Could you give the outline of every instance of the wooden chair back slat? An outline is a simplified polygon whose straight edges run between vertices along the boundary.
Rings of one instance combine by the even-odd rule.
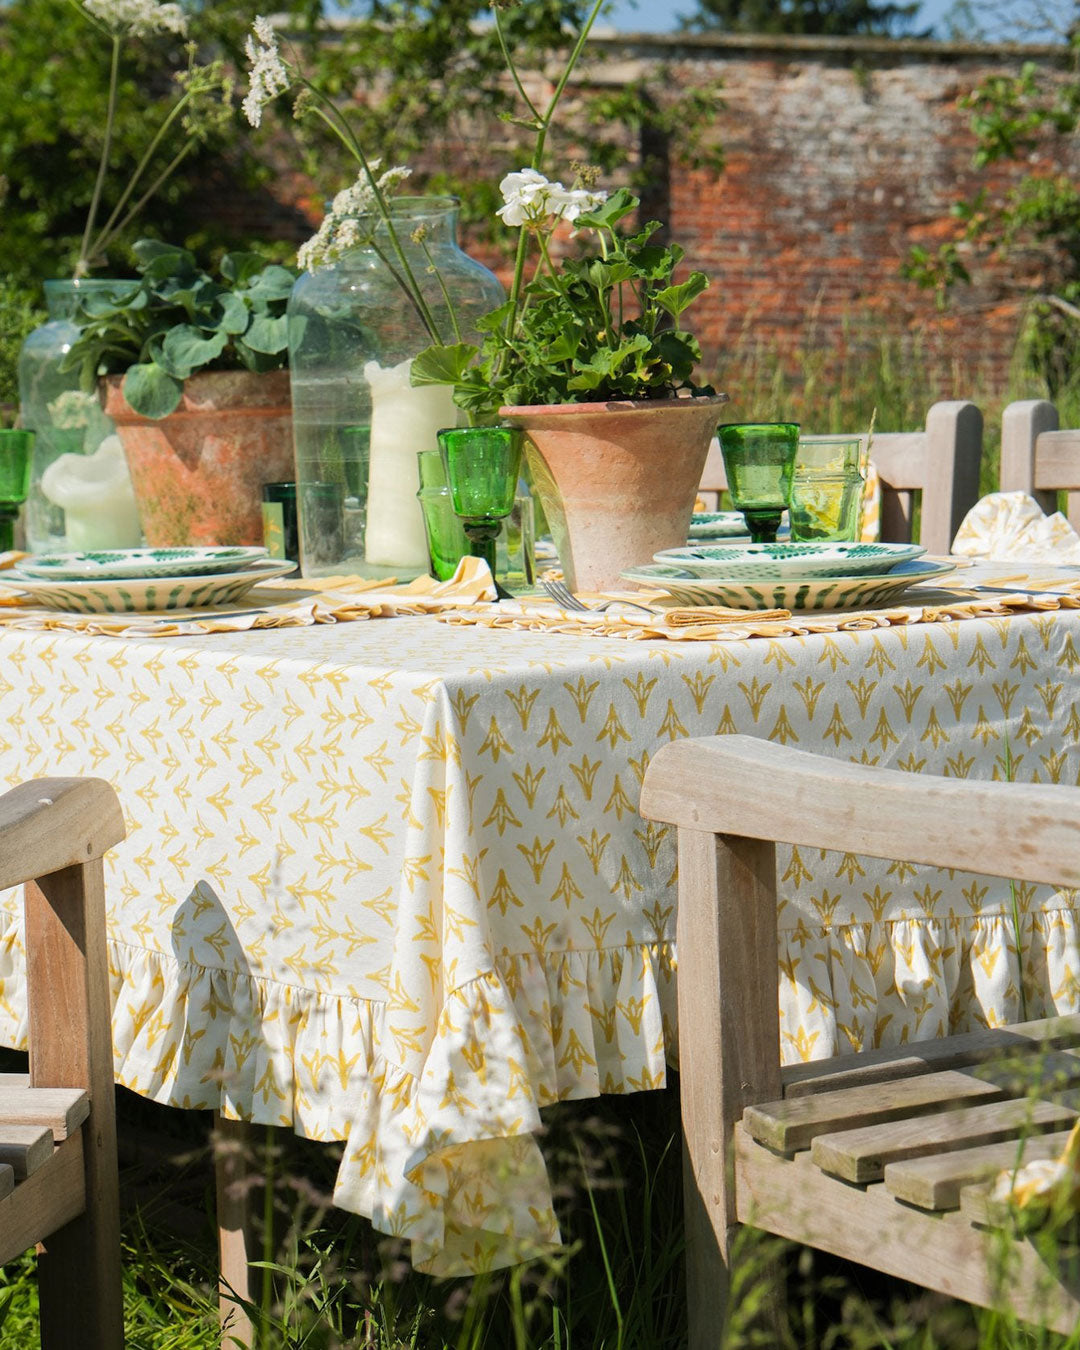
[[[1057,495],[1060,490],[1067,492],[1066,515],[1072,527],[1080,532],[1080,429],[1060,429],[1058,412],[1053,404],[1045,400],[1024,400],[1011,403],[1003,412],[1000,484],[1001,491],[1023,491],[1032,496],[1048,515],[1057,510]]]

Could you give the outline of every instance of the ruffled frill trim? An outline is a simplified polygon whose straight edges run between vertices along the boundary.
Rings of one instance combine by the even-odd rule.
[[[780,1006],[782,1059],[786,1064],[896,1045],[1029,1018],[1080,1012],[1080,918],[1072,907],[1034,910],[1020,916],[1019,930],[1026,1006],[1022,1005],[1017,935],[1011,914],[998,912],[941,917],[906,917],[880,923],[857,923],[816,930],[801,925],[780,931]]]
[[[414,1264],[435,1274],[464,1274],[516,1262],[559,1243],[547,1173],[535,1136],[541,1129],[540,1108],[555,1101],[662,1087],[666,1076],[665,1043],[674,1043],[675,1005],[672,952],[667,944],[552,953],[504,955],[495,967],[449,994],[418,1076],[398,1064],[385,1004],[320,993],[246,974],[186,965],[158,953],[116,942],[110,944],[116,1078],[122,1085],[158,1102],[285,1126],[314,1139],[347,1139],[334,1197],[341,1207],[370,1216],[379,1231],[411,1239]],[[13,913],[0,913],[0,1033],[7,1044],[26,1044],[20,925]]]

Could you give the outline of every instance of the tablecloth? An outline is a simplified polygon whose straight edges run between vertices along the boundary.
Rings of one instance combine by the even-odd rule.
[[[107,864],[117,1080],[154,1100],[280,1123],[312,1137],[346,1140],[336,1200],[411,1240],[415,1263],[438,1273],[485,1269],[558,1238],[536,1131],[548,1102],[659,1087],[677,1046],[674,1013],[675,850],[669,831],[637,816],[638,791],[654,747],[674,737],[740,731],[915,772],[1075,783],[1080,775],[1080,615],[1075,611],[780,638],[707,643],[637,643],[583,636],[452,627],[427,617],[325,627],[125,640],[63,632],[0,631],[0,780],[94,772],[121,794],[129,835]],[[800,849],[781,853],[781,996],[783,1051],[788,1060],[923,1036],[1018,1015],[1021,964],[1029,1014],[1079,1008],[1075,896],[943,872]],[[14,1045],[25,1037],[18,906],[10,895],[0,916],[0,1037]]]

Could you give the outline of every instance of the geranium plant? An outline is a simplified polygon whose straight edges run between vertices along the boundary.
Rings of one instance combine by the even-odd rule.
[[[75,319],[82,331],[65,358],[65,369],[79,368],[83,389],[93,389],[100,375],[124,374],[123,393],[131,408],[147,418],[162,419],[179,405],[185,380],[196,371],[223,369],[274,370],[287,366],[286,304],[296,276],[292,270],[248,253],[227,254],[221,261],[219,281],[198,267],[193,255],[181,247],[143,239],[134,245],[140,279],[82,299]]]
[[[463,343],[431,347],[413,359],[413,384],[450,383],[455,387],[455,402],[473,416],[486,418],[501,406],[672,397],[682,392],[713,393],[711,387],[695,385],[690,378],[702,352],[695,338],[679,326],[682,314],[708,283],[698,270],[679,283],[673,279],[684,250],[651,242],[660,225],[652,221],[626,236],[615,227],[637,208],[638,199],[622,188],[609,197],[583,188],[567,190],[530,169],[503,179],[503,219],[534,235],[539,260],[532,278],[523,286],[517,277],[507,303],[478,323],[485,336],[481,347]],[[550,236],[560,219],[596,236],[595,250],[556,262],[549,247]]]

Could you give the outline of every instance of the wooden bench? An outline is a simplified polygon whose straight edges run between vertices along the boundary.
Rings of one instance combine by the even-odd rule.
[[[120,1350],[124,1342],[112,1045],[102,855],[125,835],[117,796],[108,784],[98,779],[43,779],[25,783],[0,797],[0,889],[24,884],[30,1062],[29,1075],[0,1075],[0,1263],[37,1244],[42,1346],[47,1350]]]
[[[1009,404],[1003,413],[1001,454],[1000,487],[1001,491],[1023,491],[1034,497],[1045,512],[1051,514],[1056,511],[1058,491],[1066,491],[1066,514],[1073,527],[1080,531],[1080,429],[1060,429],[1057,410],[1053,404],[1043,400],[1026,400]]]
[[[931,554],[947,554],[960,523],[978,499],[982,444],[982,414],[974,404],[964,401],[934,403],[928,412],[924,431],[900,433],[875,433],[870,454],[882,482],[881,539],[887,542],[911,542],[915,492],[921,493],[920,541]],[[699,487],[711,508],[728,485],[719,443],[714,438]]]
[[[1080,884],[1080,792],[1073,788],[945,779],[845,763],[740,735],[674,742],[656,752],[643,784],[641,814],[679,826],[678,992],[691,1350],[714,1346],[727,1301],[729,1253],[734,1227],[743,1222],[983,1306],[1007,1305],[1025,1319],[1070,1332],[1080,1318],[1080,1289],[1065,1272],[1047,1266],[1035,1244],[998,1227],[988,1195],[992,1177],[1016,1164],[1022,1141],[1025,1159],[1057,1156],[1080,1109],[1080,1017],[1071,1016],[780,1069],[774,841],[1073,886]]]

